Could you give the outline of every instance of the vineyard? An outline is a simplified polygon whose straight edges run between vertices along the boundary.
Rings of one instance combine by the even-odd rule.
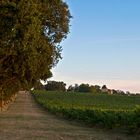
[[[82,93],[62,92],[57,92],[37,91],[32,91],[33,95],[35,98],[35,100],[49,111],[57,115],[63,115],[65,118],[75,120],[81,121],[91,126],[98,126],[108,128],[122,128],[132,133],[140,133],[140,97],[138,96],[113,95],[101,94]]]

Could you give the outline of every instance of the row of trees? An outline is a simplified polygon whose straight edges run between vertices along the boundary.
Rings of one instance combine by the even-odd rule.
[[[66,91],[70,92],[68,91],[75,92],[87,92],[100,93],[101,91],[101,87],[97,85],[93,86],[94,85],[90,86],[89,84],[80,84],[82,85],[75,84],[74,86],[70,85],[66,90],[66,83],[65,83],[61,81],[48,81],[47,84],[43,85],[39,80],[38,82],[34,88],[35,89],[45,89],[49,91]]]
[[[61,57],[61,51],[62,49],[60,45],[59,45],[62,40],[65,39],[69,31],[69,23],[71,16],[69,11],[68,6],[63,0],[1,0],[0,3],[0,94],[1,94],[0,98],[6,97],[11,95],[17,91],[21,89],[29,89],[35,85],[40,79],[45,80],[52,76],[51,70],[58,62]]]
[[[101,91],[101,87],[97,85],[93,86],[92,84],[91,86],[88,84],[79,84],[81,85],[75,84],[74,86],[70,85],[67,90],[67,91],[80,92],[87,92],[100,93]]]
[[[110,94],[125,95],[130,95],[131,93],[129,91],[125,92],[121,90],[110,89],[106,87],[108,86],[104,85],[102,87],[98,85],[94,85],[84,84],[77,85],[79,84],[75,84],[74,86],[70,85],[67,90],[68,91],[79,92],[83,92],[98,93],[103,93]]]
[[[108,89],[106,85],[103,85],[102,87],[98,85],[94,85],[84,84],[83,83],[79,85],[77,84],[73,85],[75,86],[71,85],[67,88],[66,87],[66,83],[65,83],[61,81],[48,81],[47,84],[43,85],[39,80],[37,85],[36,83],[36,87],[35,85],[34,89],[40,89],[40,90],[44,89],[50,91],[60,91],[75,92],[85,92],[96,93],[94,94],[99,93],[113,94],[122,95],[131,95],[131,93],[127,91],[128,92],[121,91],[123,90]],[[140,94],[135,94],[138,95]]]
[[[70,92],[68,91],[73,92],[87,92],[98,93],[102,92],[103,89],[107,89],[106,85],[103,85],[101,89],[101,87],[97,85],[81,84],[80,85],[76,84],[74,86],[70,85],[67,89],[66,87],[66,83],[65,83],[61,81],[48,81],[47,84],[43,85],[39,80],[38,82],[34,88],[35,89],[42,89],[40,90],[45,89],[51,91],[66,91]]]
[[[35,90],[42,90],[55,91],[66,91],[67,89],[66,88],[66,84],[64,82],[60,81],[48,81],[47,84],[43,85],[39,80],[36,85],[34,87]]]

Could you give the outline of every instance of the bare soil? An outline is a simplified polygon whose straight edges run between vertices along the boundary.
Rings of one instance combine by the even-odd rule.
[[[35,102],[33,98],[29,93],[25,93],[24,91],[21,91],[18,95],[17,99],[15,101],[9,108],[6,112],[1,112],[0,115],[0,140],[140,140],[140,137],[136,136],[128,135],[110,130],[101,129],[97,128],[89,128],[85,126],[82,124],[65,120],[61,118],[51,114],[42,108],[36,103]]]

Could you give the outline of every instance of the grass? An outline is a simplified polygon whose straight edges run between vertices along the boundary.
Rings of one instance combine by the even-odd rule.
[[[69,119],[79,120],[91,125],[100,125],[108,128],[119,127],[124,127],[128,129],[132,132],[140,133],[140,97],[138,96],[115,95],[99,94],[85,93],[59,92],[39,91],[34,91],[33,94],[37,102],[39,103],[46,108],[51,112],[56,114],[60,114]]]
[[[134,110],[136,106],[139,106],[140,104],[140,97],[136,96],[132,96],[116,95],[98,94],[87,93],[71,92],[61,92],[41,91],[35,91],[36,95],[40,95],[37,97],[45,99],[46,102],[51,102],[58,105],[63,105],[72,107],[76,107],[93,108],[103,109],[128,110]]]

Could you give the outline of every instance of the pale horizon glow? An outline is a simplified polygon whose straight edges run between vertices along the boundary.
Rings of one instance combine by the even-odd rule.
[[[129,91],[135,93],[140,93],[140,17],[139,19],[140,7],[139,9],[140,1],[138,0],[125,0],[121,1],[103,0],[65,0],[68,4],[73,18],[71,21],[70,33],[67,39],[61,44],[63,48],[62,55],[63,58],[53,70],[53,77],[49,80],[64,81],[68,85],[78,83],[76,84],[87,83],[94,85],[107,85],[108,88],[112,89],[116,89],[125,91]]]
[[[79,85],[83,83],[85,84],[94,85],[98,85],[102,87],[104,85],[105,85],[110,89],[121,90],[125,92],[128,91],[132,93],[140,93],[140,89],[139,85],[140,81],[139,80],[135,81],[129,80],[119,80],[115,79],[109,80],[104,79],[102,80],[93,80],[95,79],[91,80],[90,78],[90,80],[85,78],[81,79],[77,77],[72,77],[66,76],[66,77],[56,72],[55,71],[54,69],[53,72],[54,76],[51,78],[47,80],[49,80],[62,81],[66,83],[67,85],[67,87],[71,85],[79,84]]]

